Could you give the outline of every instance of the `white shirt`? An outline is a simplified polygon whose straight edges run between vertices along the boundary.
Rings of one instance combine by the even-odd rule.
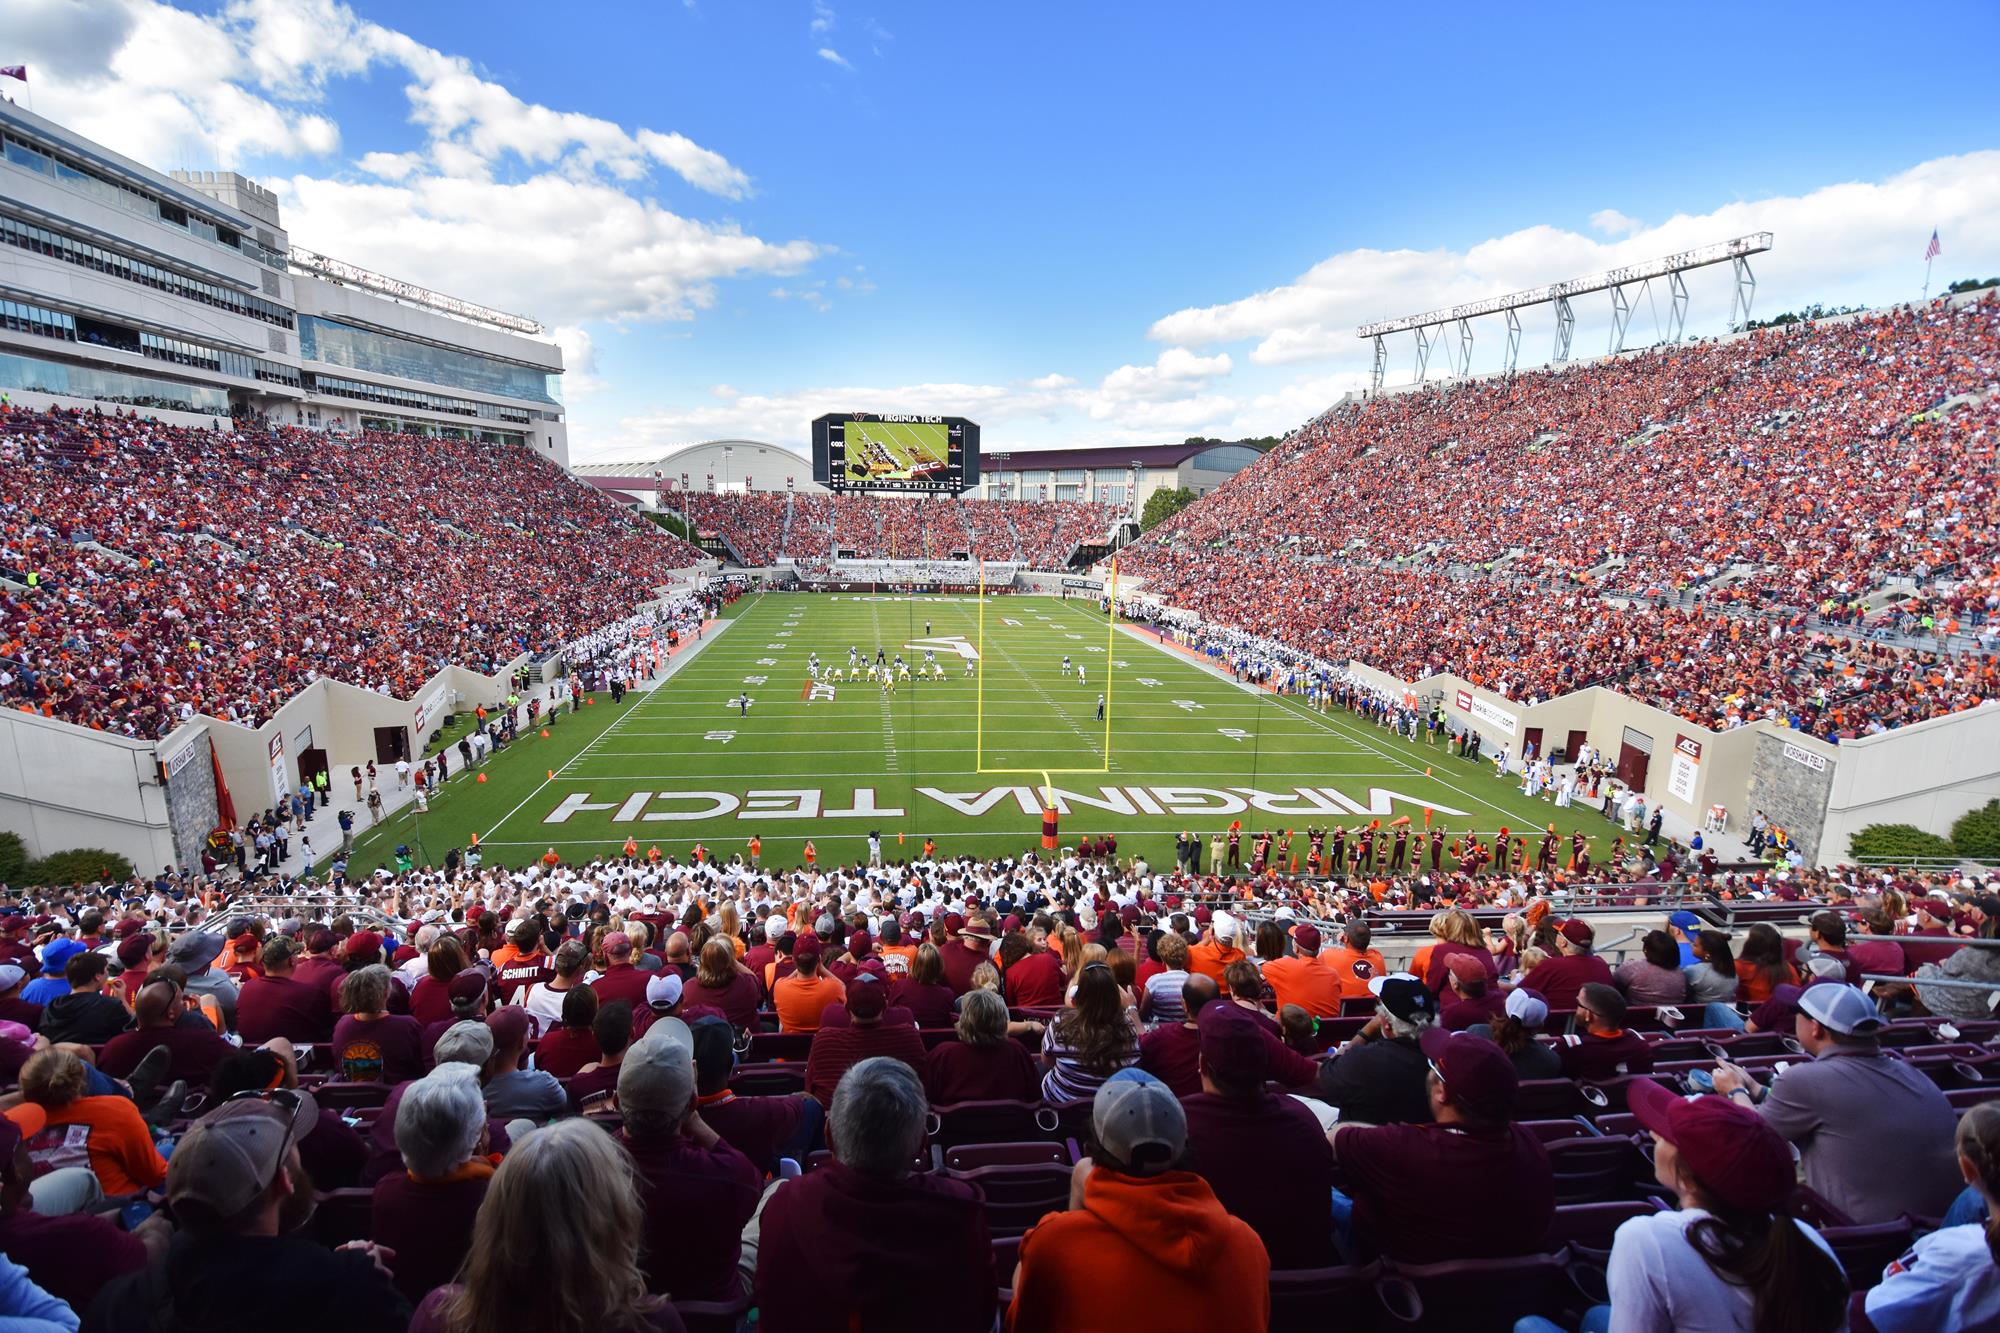
[[[1924,1237],[1886,1270],[1881,1284],[1869,1291],[1865,1301],[1866,1314],[1882,1333],[1926,1333],[1930,1330],[1991,1328],[2000,1323],[2000,1267],[1996,1267],[1987,1246],[1983,1224],[1967,1224],[1937,1230]]]
[[[1607,1271],[1612,1313],[1609,1333],[1752,1333],[1753,1293],[1749,1287],[1731,1282],[1709,1265],[1686,1237],[1687,1228],[1708,1215],[1704,1210],[1690,1209],[1645,1215],[1627,1220],[1617,1229]],[[1802,1222],[1794,1222],[1821,1250],[1832,1253],[1818,1232]]]

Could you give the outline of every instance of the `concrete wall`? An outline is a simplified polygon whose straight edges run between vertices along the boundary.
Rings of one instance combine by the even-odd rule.
[[[31,855],[40,856],[80,847],[95,847],[121,853],[143,871],[157,870],[176,861],[166,791],[161,782],[153,745],[75,726],[17,709],[0,710],[0,827],[20,835]]]
[[[2000,796],[2000,705],[1992,705],[1841,743],[1839,764],[1831,783],[1821,859],[1838,861],[1848,854],[1848,839],[1861,828],[1875,823],[1908,823],[1945,836],[1957,817]]]
[[[1760,735],[1745,793],[1744,812],[1746,818],[1761,810],[1775,826],[1784,828],[1793,844],[1811,861],[1844,859],[1847,850],[1844,837],[1834,857],[1822,857],[1828,846],[1824,831],[1836,776],[1842,769],[1847,747],[1838,747],[1790,732]]]

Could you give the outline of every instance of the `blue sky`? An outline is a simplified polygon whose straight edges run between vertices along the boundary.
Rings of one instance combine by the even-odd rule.
[[[548,322],[567,348],[573,443],[578,457],[644,457],[690,440],[742,433],[800,447],[809,417],[838,407],[960,412],[985,422],[989,447],[1142,442],[1286,430],[1366,379],[1367,351],[1354,324],[1591,271],[1766,227],[1778,244],[1758,266],[1762,314],[1817,299],[1873,303],[1916,296],[1931,225],[1943,235],[1939,278],[2000,273],[2000,92],[1948,53],[1993,49],[2000,6],[1938,4],[1917,15],[1876,6],[1469,7],[1397,14],[1344,6],[749,4],[368,4],[259,0],[169,8],[154,0],[12,0],[0,29],[0,63],[30,62],[36,108],[159,167],[235,167],[279,188],[295,242]],[[1716,272],[1693,281],[1695,331],[1721,327],[1728,286]],[[1584,308],[1578,350],[1603,350],[1604,312]],[[1476,368],[1497,356],[1498,324],[1481,327]],[[1527,357],[1547,357],[1547,326],[1529,319]],[[1392,346],[1392,379],[1410,375],[1408,339]],[[1653,303],[1640,302],[1635,340],[1653,337]]]

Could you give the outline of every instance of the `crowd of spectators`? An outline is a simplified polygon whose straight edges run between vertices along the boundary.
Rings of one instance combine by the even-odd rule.
[[[323,677],[407,698],[436,671],[452,663],[486,671],[624,617],[700,554],[520,448],[425,436],[327,434],[287,428],[185,429],[127,415],[0,408],[0,701],[67,721],[154,740],[198,712],[256,726],[301,687]]]
[[[948,560],[956,558],[1019,563],[1038,569],[1063,569],[1078,546],[1102,543],[1124,511],[1112,504],[1069,500],[1044,502],[819,494],[778,494],[755,492],[692,496],[688,501],[700,535],[721,535],[748,564],[763,565],[784,557],[811,571],[824,572],[838,550],[860,560]]]
[[[2000,1208],[2000,1105],[1982,1084],[2000,1023],[1953,1007],[1942,978],[1999,980],[2000,901],[1980,882],[1877,871],[1737,882],[1737,906],[1804,895],[1804,934],[1717,925],[1721,885],[1653,913],[1640,942],[1615,968],[1568,886],[1506,876],[1465,886],[1513,909],[1484,927],[1455,890],[1438,899],[1419,947],[1384,959],[1371,886],[1192,874],[1064,854],[829,867],[752,867],[745,856],[471,865],[276,885],[216,903],[213,885],[181,878],[0,894],[0,1087],[0,1312],[61,1328],[142,1328],[163,1309],[192,1327],[281,1300],[304,1329],[661,1329],[756,1309],[759,1328],[1097,1329],[1122,1316],[1159,1326],[1277,1323],[1288,1277],[1388,1264],[1425,1292],[1426,1265],[1510,1261],[1535,1271],[1575,1254],[1559,1236],[1595,1226],[1610,1314],[1496,1288],[1507,1319],[1582,1315],[1585,1328],[1898,1329],[1983,1326],[2000,1316],[2000,1271],[1981,1225]],[[998,1100],[1020,1108],[1006,1147],[955,1132]],[[1596,1121],[1537,1118],[1588,1088],[1607,1100]],[[1507,1216],[1463,1203],[1476,1188]]]
[[[1167,603],[1327,658],[1354,658],[1408,679],[1446,670],[1518,699],[1605,683],[1709,727],[1779,717],[1823,737],[1860,734],[1974,706],[1995,695],[2000,517],[1995,461],[2000,410],[2000,303],[1991,298],[1756,331],[1739,339],[1650,350],[1617,359],[1341,404],[1126,552],[1121,567]],[[1919,643],[1880,642],[1866,633],[1888,619],[1924,631]]]

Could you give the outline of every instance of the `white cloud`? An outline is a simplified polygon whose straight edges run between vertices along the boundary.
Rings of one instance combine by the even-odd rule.
[[[854,66],[836,50],[828,47],[820,47],[817,53],[820,58],[847,70],[853,70]]]
[[[1123,365],[1105,376],[1099,388],[1099,401],[1108,412],[1120,404],[1135,400],[1157,400],[1185,394],[1205,380],[1230,374],[1232,360],[1226,352],[1203,358],[1179,346],[1162,350],[1152,366]]]
[[[1632,218],[1614,209],[1607,208],[1592,214],[1589,220],[1593,228],[1607,235],[1614,236],[1627,235],[1640,229],[1643,224],[1637,219]]]
[[[836,26],[837,16],[834,10],[820,0],[814,0],[812,7],[814,16],[810,24],[810,30],[816,36],[824,35]]]
[[[1057,389],[1071,387],[1077,382],[1074,378],[1058,373],[1051,373],[1028,381],[1029,388],[1039,389]]]
[[[1580,276],[1756,231],[1774,232],[1774,249],[1752,261],[1758,282],[1756,310],[1764,315],[1813,303],[1873,305],[1916,297],[1922,279],[1919,255],[1933,225],[1958,242],[1951,273],[2000,269],[2000,233],[1989,222],[2000,208],[2000,150],[1928,161],[1880,181],[1835,184],[1801,195],[1735,202],[1648,226],[1607,209],[1593,216],[1592,226],[1617,238],[1605,239],[1540,224],[1453,250],[1416,251],[1358,248],[1331,255],[1288,283],[1216,305],[1181,309],[1154,322],[1149,338],[1182,347],[1205,348],[1255,340],[1248,359],[1258,367],[1308,363],[1366,365],[1370,348],[1353,334],[1357,325]],[[1727,320],[1729,269],[1725,266],[1691,275],[1690,332],[1718,330]],[[1592,300],[1576,303],[1580,323],[1574,354],[1595,355],[1609,315]],[[1528,312],[1522,364],[1543,360],[1545,312]],[[1651,341],[1665,294],[1654,293],[1650,309],[1635,305],[1634,343]],[[1497,365],[1498,321],[1474,323],[1481,353]],[[1408,338],[1397,344],[1395,362],[1406,363]]]
[[[412,152],[393,153],[378,151],[373,151],[363,155],[356,164],[361,170],[386,180],[399,181],[406,179],[424,166],[423,154]]]

